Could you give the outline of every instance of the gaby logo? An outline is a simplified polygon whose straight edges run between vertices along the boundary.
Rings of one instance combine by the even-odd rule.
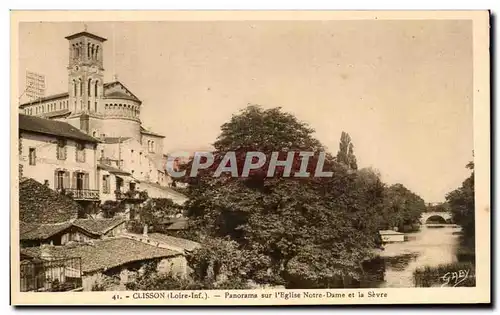
[[[265,172],[267,177],[271,177],[275,176],[278,168],[282,168],[281,176],[286,177],[310,177],[311,175],[315,177],[332,177],[334,172],[324,171],[326,156],[326,152],[321,152],[317,153],[308,151],[288,152],[273,152],[268,160],[266,154],[261,152],[253,151],[246,152],[242,162],[241,153],[230,151],[225,153],[222,157],[209,152],[196,152],[192,157],[189,169],[183,170],[179,170],[177,166],[178,159],[187,157],[185,152],[179,152],[168,156],[166,165],[166,169],[170,176],[177,178],[188,176],[191,177],[196,177],[201,170],[213,170],[212,177],[219,177],[223,174],[229,174],[233,177],[248,177],[252,171],[260,170]],[[286,153],[286,159],[280,159],[280,154],[283,155]],[[311,167],[314,169],[311,173]]]

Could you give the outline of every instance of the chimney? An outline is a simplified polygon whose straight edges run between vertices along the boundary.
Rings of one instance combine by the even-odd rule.
[[[84,113],[80,117],[80,129],[85,132],[88,133],[89,131],[89,115]]]

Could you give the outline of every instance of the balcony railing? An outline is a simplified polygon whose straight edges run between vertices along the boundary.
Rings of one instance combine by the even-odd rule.
[[[22,292],[35,291],[47,291],[52,292],[69,291],[77,289],[82,287],[81,264],[81,259],[78,257],[74,258],[39,261],[35,262],[31,261],[22,261],[20,267],[20,284]]]
[[[67,188],[65,189],[64,190],[64,194],[69,196],[73,198],[75,200],[99,200],[99,190],[85,189]]]

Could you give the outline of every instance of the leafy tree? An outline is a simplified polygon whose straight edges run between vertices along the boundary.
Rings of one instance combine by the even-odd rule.
[[[256,106],[250,106],[222,126],[222,131],[214,145],[215,164],[210,168],[202,171],[191,182],[187,211],[197,228],[211,238],[229,238],[243,257],[247,257],[243,277],[266,283],[283,284],[289,287],[333,287],[349,278],[359,278],[362,272],[360,265],[362,261],[371,256],[371,250],[379,245],[378,229],[381,225],[378,218],[383,205],[383,185],[378,178],[370,181],[368,172],[359,174],[352,170],[356,168],[352,145],[346,133],[344,137],[348,144],[347,154],[349,158],[348,168],[336,162],[331,155],[327,155],[324,169],[334,172],[332,177],[293,177],[300,167],[301,159],[295,154],[292,169],[292,178],[283,176],[283,168],[278,168],[274,177],[267,177],[267,162],[262,168],[252,171],[247,178],[226,176],[212,177],[225,152],[236,151],[238,171],[240,175],[246,152],[251,151],[264,152],[268,161],[273,151],[281,152],[280,159],[285,159],[288,152],[307,151],[318,152],[324,149],[321,143],[312,137],[313,130],[290,114],[284,113],[278,108],[264,110]],[[310,158],[307,171],[314,173],[318,155]]]
[[[352,141],[351,143],[351,138],[348,133],[344,132],[342,132],[339,146],[339,150],[337,154],[337,162],[341,163],[354,170],[357,170],[357,163],[356,158],[354,154],[354,147]]]
[[[172,200],[168,198],[149,198],[146,202],[142,207],[140,214],[141,220],[144,223],[149,224],[153,224],[160,221],[164,221],[165,219],[173,217],[178,214],[182,212],[183,207],[177,204]]]
[[[419,221],[422,214],[426,209],[426,205],[424,200],[401,184],[396,184],[386,188],[385,199],[385,216],[384,220],[387,224],[386,228],[390,228],[397,227],[399,231],[407,232],[415,230],[419,228]]]
[[[461,186],[446,195],[446,199],[451,209],[453,221],[462,227],[465,237],[473,242],[475,235],[475,220],[474,177],[474,166],[473,162],[469,162],[466,167],[472,170],[471,175],[463,182]]]
[[[101,210],[105,218],[113,218],[116,213],[125,211],[125,207],[123,203],[119,201],[106,200],[105,202],[101,204]]]

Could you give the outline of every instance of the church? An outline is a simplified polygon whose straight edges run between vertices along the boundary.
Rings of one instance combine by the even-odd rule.
[[[107,39],[85,31],[65,37],[69,48],[67,72],[68,76],[68,88],[67,92],[51,95],[20,104],[20,113],[48,119],[66,122],[100,141],[97,149],[98,165],[120,169],[130,173],[132,177],[145,184],[149,183],[154,185],[150,189],[154,191],[159,186],[167,187],[172,183],[165,169],[166,157],[163,153],[163,142],[164,136],[147,129],[142,126],[140,117],[142,102],[137,96],[120,81],[104,82],[104,70],[103,50]],[[162,195],[161,189],[158,198]]]

